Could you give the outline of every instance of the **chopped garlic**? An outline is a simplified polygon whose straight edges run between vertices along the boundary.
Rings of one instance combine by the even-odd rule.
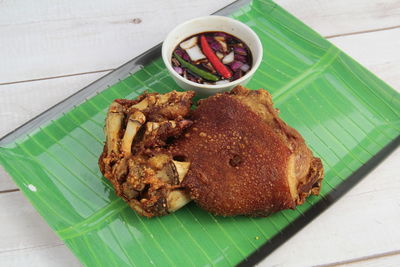
[[[196,61],[201,59],[206,58],[199,47],[199,46],[196,45],[188,49],[186,49],[186,51],[192,61]]]
[[[228,64],[234,61],[234,53],[233,51],[231,52],[223,58],[222,63],[224,64]]]
[[[196,36],[184,42],[180,43],[180,47],[185,50],[189,49],[193,47],[198,44],[197,43],[198,37]]]

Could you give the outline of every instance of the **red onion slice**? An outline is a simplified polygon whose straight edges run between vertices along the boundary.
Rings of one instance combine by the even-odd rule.
[[[184,74],[183,73],[183,69],[182,68],[177,66],[173,66],[173,69],[180,75]]]
[[[247,72],[250,68],[251,67],[247,64],[245,64],[240,67],[240,68],[243,72]]]
[[[235,60],[238,61],[242,62],[243,63],[247,63],[247,61],[246,56],[241,55],[237,54],[235,54]]]
[[[234,73],[233,78],[233,80],[236,80],[242,77],[243,76],[243,72],[239,69],[238,71]]]
[[[246,54],[247,56],[247,51],[243,48],[239,47],[235,47],[234,50],[236,54],[245,56]]]
[[[231,68],[233,72],[235,72],[239,69],[244,65],[242,62],[238,61],[234,61],[234,62],[230,64],[230,68]]]

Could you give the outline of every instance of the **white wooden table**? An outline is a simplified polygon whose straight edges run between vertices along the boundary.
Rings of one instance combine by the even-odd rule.
[[[0,0],[0,137],[69,95],[161,41],[176,24],[193,17],[210,14],[233,0],[194,0],[190,1],[174,0],[147,1],[143,0],[90,1],[72,0],[45,1]],[[398,148],[391,156],[334,205],[264,260],[261,266],[331,266],[335,265],[366,266],[400,266],[400,152]],[[400,0],[278,0],[277,2],[350,55],[400,92]],[[0,266],[80,266],[79,262],[51,230],[4,172],[0,170]]]

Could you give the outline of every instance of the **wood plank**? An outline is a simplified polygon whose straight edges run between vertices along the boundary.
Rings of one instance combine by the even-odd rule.
[[[15,183],[8,174],[3,168],[4,167],[0,166],[0,193],[13,191],[18,190],[17,186]]]
[[[109,72],[90,73],[89,74],[52,79],[23,83],[19,83],[4,85],[0,85],[0,119],[2,127],[0,129],[0,136],[3,136],[25,122],[46,110],[55,104],[61,101],[90,83]],[[2,190],[1,185],[0,186],[0,190]]]
[[[341,267],[345,266],[358,267],[379,267],[383,266],[390,267],[398,267],[398,263],[400,262],[400,251],[392,251],[386,253],[359,258],[341,262],[330,263],[316,266],[314,267]]]
[[[0,256],[1,264],[2,266],[13,267],[29,266],[30,267],[43,267],[47,266],[52,267],[52,266],[63,267],[77,267],[82,266],[78,260],[70,251],[65,245],[61,244],[60,245],[29,248],[23,250],[3,252]]]
[[[8,252],[37,247],[48,247],[62,244],[62,242],[56,235],[28,201],[23,195],[21,191],[17,192],[5,193],[0,194],[0,210],[1,234],[2,238],[0,240],[0,257],[3,252]]]
[[[344,266],[353,267],[383,267],[381,266],[390,267],[398,267],[400,262],[400,256],[399,254],[391,256],[381,257],[380,257],[369,259],[363,261],[348,263],[344,264],[336,265],[337,267],[346,267]],[[335,266],[335,265],[334,265],[331,267]]]
[[[400,92],[400,49],[400,28],[376,32],[331,38],[330,41],[352,57],[361,64],[366,67],[380,78],[396,89]]]
[[[394,153],[383,162],[348,193],[315,220],[309,224],[301,231],[275,251],[264,261],[262,266],[312,266],[361,258],[391,251],[400,250],[400,230],[398,226],[400,219],[399,209],[400,205],[400,170],[397,166],[400,161],[400,147]]]
[[[396,0],[387,0],[383,1],[377,0],[338,0],[332,1],[310,0],[306,1],[302,0],[276,0],[276,2],[297,17],[306,24],[324,36],[330,36],[381,29],[390,28],[396,26],[400,26],[400,1]]]
[[[91,2],[76,0],[69,0],[57,1],[57,4],[49,4],[47,0],[36,1],[29,4],[21,1],[0,1],[0,30],[1,42],[0,57],[2,61],[0,65],[0,83],[26,80],[70,74],[109,69],[117,67],[162,41],[170,30],[176,25],[191,18],[210,14],[232,2],[234,0],[195,0],[191,1],[171,0],[158,0],[149,5],[146,0],[137,0],[133,1],[125,0],[112,1],[102,0]]]
[[[210,0],[182,1],[176,0],[158,1],[153,5],[158,7],[150,13],[144,0],[128,1],[129,0],[108,1],[104,0],[96,1],[96,5],[76,0],[70,1],[64,0],[49,8],[47,0],[36,1],[27,8],[26,1],[0,1],[0,35],[2,39],[0,53],[2,60],[0,67],[0,83],[11,82],[115,68],[161,41],[174,25],[193,17],[209,14],[233,0],[214,1]],[[384,4],[379,0],[368,1],[356,0],[321,1],[313,0],[304,4],[304,0],[278,0],[277,2],[312,27],[325,36],[347,33],[357,31],[365,31],[390,27],[399,25],[400,17],[400,2],[396,0],[387,0]]]

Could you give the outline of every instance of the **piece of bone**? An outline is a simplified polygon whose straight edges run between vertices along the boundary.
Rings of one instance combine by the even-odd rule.
[[[139,192],[134,189],[130,183],[125,182],[125,183],[122,184],[122,192],[125,198],[127,198],[129,200],[133,199],[139,196]]]
[[[184,178],[189,170],[190,166],[190,162],[185,162],[177,161],[173,160],[173,164],[175,165],[176,170],[178,174],[179,180],[179,182],[182,182]]]
[[[140,214],[147,217],[160,216],[168,214],[170,209],[175,210],[187,203],[189,200],[180,185],[186,171],[178,171],[170,153],[165,151],[165,145],[181,134],[193,122],[185,119],[189,114],[194,92],[179,92],[173,91],[166,94],[148,93],[139,96],[136,100],[116,99],[111,105],[107,114],[105,127],[106,143],[99,161],[100,170],[103,174],[112,184],[117,195],[121,197],[136,211]],[[170,194],[170,205],[166,199]],[[149,123],[143,129],[145,122]],[[182,190],[181,192],[173,192],[177,190]]]
[[[125,156],[129,156],[131,153],[132,142],[141,126],[143,125],[146,119],[144,114],[140,111],[136,111],[132,114],[131,114],[128,120],[125,133],[123,138],[122,141],[121,149]]]
[[[170,122],[168,121],[164,121],[166,122],[157,123],[159,122],[147,122],[146,125],[146,131],[144,135],[144,136],[148,135],[155,134],[155,130],[157,130],[160,126],[161,124],[165,124]]]
[[[139,201],[135,199],[131,199],[128,203],[130,207],[134,210],[139,214],[143,216],[150,217],[154,216],[152,214],[147,212],[143,210],[142,205]]]
[[[112,170],[113,176],[117,181],[122,181],[128,173],[128,164],[126,158],[122,158],[119,162],[115,163]]]
[[[155,104],[160,106],[165,104],[171,101],[171,99],[179,99],[185,96],[187,94],[184,92],[171,91],[171,92],[164,94],[157,95],[155,96],[156,98]]]
[[[176,185],[179,183],[179,179],[178,174],[176,170],[175,165],[171,162],[166,163],[164,166],[161,170],[156,173],[156,177],[160,179],[162,181],[168,183],[172,185]]]
[[[164,166],[166,164],[170,161],[171,158],[170,155],[159,153],[160,154],[156,154],[148,160],[148,166],[157,170],[161,170]]]
[[[168,212],[173,212],[179,209],[191,201],[191,200],[188,194],[187,194],[182,190],[173,190],[168,194],[167,199]]]
[[[124,118],[123,110],[122,105],[116,102],[113,102],[110,106],[107,116],[106,121],[106,126],[107,148],[107,153],[109,156],[113,152],[116,154],[120,153],[119,152],[118,145],[119,135],[121,128],[122,122]]]
[[[145,147],[150,147],[161,146],[165,145],[165,141],[170,137],[175,137],[180,135],[183,130],[191,125],[193,121],[183,119],[178,121],[171,120],[159,122],[146,122],[146,130],[142,141]]]
[[[149,104],[148,97],[145,98],[140,102],[136,104],[131,106],[131,108],[134,108],[139,110],[142,111],[148,108]]]
[[[145,185],[143,182],[143,181],[145,174],[145,173],[141,165],[136,162],[136,161],[131,159],[128,164],[129,168],[129,172],[127,178],[127,182],[129,182],[135,190],[140,191],[142,191],[144,189]]]

